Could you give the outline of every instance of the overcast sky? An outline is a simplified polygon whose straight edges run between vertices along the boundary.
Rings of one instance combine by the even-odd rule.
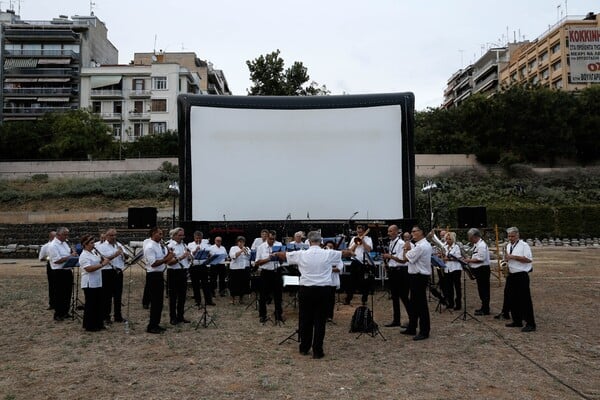
[[[475,60],[488,48],[521,38],[533,40],[564,16],[584,16],[588,11],[600,12],[600,3],[596,0],[506,0],[498,1],[476,0],[305,0],[298,2],[279,0],[160,1],[156,0],[94,0],[94,14],[107,24],[109,38],[119,51],[119,62],[125,64],[133,59],[133,52],[163,51],[193,51],[202,59],[212,62],[216,68],[223,70],[234,95],[245,95],[251,84],[246,61],[280,48],[287,67],[297,60],[304,63],[312,80],[326,85],[333,94],[354,94],[409,91],[415,94],[417,111],[440,105],[448,78],[457,70]],[[11,2],[24,20],[48,20],[59,15],[90,15],[90,0],[3,0],[0,4],[3,11]]]

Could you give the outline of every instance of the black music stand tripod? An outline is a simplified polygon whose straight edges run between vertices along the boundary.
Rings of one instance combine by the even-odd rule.
[[[371,317],[372,315],[371,327],[366,331],[360,332],[356,339],[360,338],[364,333],[371,337],[381,336],[383,341],[387,341],[380,330],[378,325],[375,320],[374,313],[375,282],[373,270],[375,267],[374,261],[368,253],[364,251],[363,258],[363,265],[367,267],[369,271],[368,273],[369,275],[367,279],[368,282],[366,284],[370,286],[368,289],[368,294],[371,298]]]
[[[79,299],[79,286],[80,276],[78,258],[76,257],[70,257],[64,265],[63,267],[70,267],[74,276],[72,284],[71,304],[70,309],[71,319],[73,320],[78,319],[79,321],[83,321],[83,316],[77,311],[83,309],[84,305]]]
[[[466,277],[466,273],[467,272],[463,271],[463,312],[456,317],[452,322],[453,323],[458,320],[460,319],[463,321],[467,321],[468,319],[472,319],[478,322],[481,322],[476,317],[470,314],[467,310],[467,298]],[[464,266],[463,269],[465,268]]]
[[[216,329],[217,327],[213,317],[209,314],[206,305],[206,298],[202,305],[202,309],[203,311],[202,315],[196,324],[195,329],[197,330],[201,325],[203,328],[207,328],[211,323]]]

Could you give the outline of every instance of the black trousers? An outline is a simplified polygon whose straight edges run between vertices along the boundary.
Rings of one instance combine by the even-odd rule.
[[[148,328],[155,328],[159,326],[163,307],[165,285],[164,280],[163,272],[149,272],[147,275],[147,279],[150,303],[150,316]]]
[[[150,304],[150,296],[149,279],[148,272],[146,272],[146,276],[142,300],[142,305],[147,308]]]
[[[210,266],[211,282],[213,293],[216,293],[217,287],[218,283],[218,290],[221,295],[225,294],[226,288],[226,284],[227,270],[224,264],[216,264]]]
[[[325,334],[326,326],[328,298],[331,293],[331,287],[327,286],[300,286],[298,293],[299,309],[299,322],[298,329],[300,342],[299,347],[300,352],[308,352],[312,346],[313,351],[313,355],[323,355],[323,343]]]
[[[46,263],[46,271],[48,283],[48,303],[49,307],[53,309],[54,307],[54,297],[55,297],[54,293],[55,289],[54,276],[51,266],[48,260]]]
[[[334,311],[336,302],[336,293],[337,289],[336,286],[328,286],[329,290],[327,302],[327,318],[329,319],[333,319],[334,315]]]
[[[461,295],[462,293],[461,286],[462,270],[457,270],[451,272],[445,273],[445,277],[443,283],[442,288],[448,307],[455,307],[462,308],[462,300]]]
[[[529,273],[525,272],[511,273],[509,276],[511,280],[509,296],[509,307],[512,314],[513,322],[521,324],[524,319],[526,325],[536,327],[533,306],[531,298]]]
[[[400,299],[408,315],[410,315],[410,308],[409,293],[410,289],[408,267],[406,266],[399,267],[395,267],[389,268],[387,274],[392,302],[393,314],[393,323],[401,323],[401,318]]]
[[[54,317],[64,317],[68,315],[72,295],[73,285],[73,273],[71,269],[53,269],[55,287],[54,296]]]
[[[114,288],[115,284],[116,276],[116,270],[112,269],[101,269],[102,277],[102,305],[103,319],[109,321],[110,321]]]
[[[212,290],[210,280],[209,271],[209,267],[202,265],[192,265],[189,269],[193,292],[194,299],[197,305],[200,305],[202,302],[202,292],[204,293],[205,301],[208,303],[212,303]]]
[[[104,298],[103,291],[103,287],[97,288],[83,288],[85,299],[83,322],[83,328],[88,331],[99,331],[103,326],[103,319],[104,315],[103,310],[103,302]]]
[[[410,296],[410,306],[408,330],[412,331],[416,331],[417,326],[419,326],[419,333],[428,336],[430,332],[430,318],[427,299],[426,289],[430,280],[430,275],[414,274],[409,274]]]
[[[501,313],[505,316],[510,316],[510,304],[509,306],[510,299],[511,287],[513,280],[510,273],[506,278],[505,284],[503,292],[503,303]]]
[[[481,302],[481,311],[485,313],[490,313],[490,265],[484,265],[477,268],[472,268],[473,273],[475,276],[477,284],[478,292]]]
[[[250,272],[248,268],[242,269],[229,269],[229,288],[231,296],[243,296],[249,292]]]
[[[275,310],[275,315],[276,319],[281,319],[282,313],[282,279],[280,271],[265,270],[261,270],[261,278],[262,282],[259,299],[259,315],[261,318],[267,316],[267,309],[266,307],[267,297],[272,294]]]
[[[356,260],[353,259],[349,267],[350,274],[350,278],[348,282],[346,293],[347,295],[345,300],[347,304],[352,300],[354,293],[358,290],[361,294],[361,300],[364,305],[367,302],[370,289],[372,283],[372,279],[366,278],[365,275],[368,275],[368,267]]]
[[[167,269],[167,274],[169,305],[169,313],[171,321],[182,321],[184,317],[185,303],[187,288],[187,271],[183,269]]]

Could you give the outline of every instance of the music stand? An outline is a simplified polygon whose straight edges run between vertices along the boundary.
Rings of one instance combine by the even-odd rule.
[[[357,339],[361,337],[365,333],[369,336],[374,337],[378,335],[385,341],[387,340],[383,335],[380,330],[378,325],[375,320],[374,313],[374,299],[375,295],[374,293],[375,289],[370,287],[369,288],[368,295],[372,296],[371,297],[371,307],[372,325],[370,330],[365,332],[361,332],[356,338]],[[370,272],[374,269],[376,265],[372,257],[368,252],[363,252],[363,265],[368,266]]]
[[[292,299],[286,304],[286,306],[291,305],[293,305],[294,310],[295,309],[297,305],[297,290],[299,286],[299,281],[300,277],[298,276],[282,275],[283,281],[283,287],[292,287],[290,288],[294,290],[294,295]]]
[[[442,313],[444,311],[443,306],[447,306],[447,301],[444,296],[443,291],[441,287],[443,283],[441,278],[442,274],[438,278],[438,285],[442,291],[441,292],[437,289],[432,286],[434,286],[430,281],[429,286],[430,292],[438,301],[434,312]],[[431,257],[431,261],[432,269],[434,269],[436,268],[443,273],[444,269],[448,267],[441,258],[436,255],[432,254]],[[452,312],[448,307],[446,311]],[[432,274],[435,272],[432,270]]]
[[[206,302],[206,296],[204,296],[204,300],[201,307],[203,312],[200,318],[197,322],[195,326],[196,331],[200,326],[207,328],[211,324],[217,327],[213,317],[209,314],[207,309]],[[209,251],[206,249],[201,249],[195,254],[194,259],[200,261],[200,265],[207,265],[212,262],[221,258],[220,256],[225,256],[221,259],[225,260],[226,256],[226,255],[219,254],[209,257]]]
[[[81,310],[84,305],[79,299],[79,280],[80,276],[79,269],[79,257],[73,256],[67,259],[62,268],[70,268],[75,276],[73,280],[72,287],[71,304],[70,311],[72,320],[78,319],[79,320],[83,320],[83,318],[77,310]],[[77,268],[77,272],[75,274],[74,269]]]
[[[453,323],[461,318],[463,322],[469,320],[467,319],[472,319],[478,322],[481,322],[476,317],[470,314],[467,310],[467,299],[466,276],[466,272],[462,270],[463,279],[463,283],[462,287],[463,293],[463,312],[456,317],[451,323]],[[463,266],[463,268],[469,268],[468,264],[461,260],[457,259]]]
[[[259,283],[262,284],[261,277],[260,275],[251,275],[250,277],[251,291],[254,295],[254,299],[246,306],[245,310],[248,310],[253,304],[258,311],[259,304],[259,300],[258,296],[260,289]],[[250,266],[256,259],[256,250],[251,250],[250,259]]]

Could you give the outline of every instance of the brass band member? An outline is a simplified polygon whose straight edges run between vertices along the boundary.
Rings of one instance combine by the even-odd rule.
[[[391,327],[401,326],[401,316],[400,301],[401,299],[408,316],[410,313],[409,290],[409,284],[408,265],[403,259],[403,250],[405,243],[401,238],[399,232],[399,228],[395,225],[391,225],[387,231],[390,241],[388,248],[388,252],[383,254],[384,260],[387,260],[387,271],[393,310],[393,320],[384,326]],[[413,247],[409,239],[408,243]]]
[[[189,270],[192,284],[194,300],[199,308],[202,302],[201,288],[205,299],[206,305],[215,305],[212,299],[212,290],[210,285],[209,268],[206,264],[206,260],[199,260],[195,258],[198,252],[208,250],[207,242],[203,238],[203,233],[199,231],[194,231],[194,241],[188,244],[188,249],[194,258]]]
[[[232,298],[231,303],[235,305],[236,297],[239,297],[239,304],[243,304],[243,296],[249,292],[250,276],[250,264],[251,250],[245,246],[245,237],[239,235],[236,240],[236,245],[231,247],[229,254],[231,261],[229,271],[229,290]]]
[[[85,300],[83,322],[83,328],[87,331],[98,331],[102,329],[106,329],[103,323],[104,315],[103,305],[104,301],[103,297],[102,280],[103,276],[101,271],[110,261],[106,258],[102,258],[97,253],[93,252],[96,239],[91,235],[84,235],[81,239],[81,243],[83,250],[79,258],[79,262],[81,270],[81,286],[84,292]]]
[[[105,240],[97,246],[100,256],[107,258],[110,262],[102,270],[104,301],[104,320],[110,323],[110,316],[114,301],[114,322],[124,322],[121,310],[122,306],[123,276],[122,272],[125,266],[125,257],[123,248],[117,243],[117,231],[113,228],[109,228],[104,235]],[[108,276],[108,280],[104,279]]]
[[[478,292],[481,302],[481,308],[475,310],[475,316],[490,315],[490,257],[488,247],[484,240],[482,239],[480,231],[476,228],[472,228],[467,232],[468,236],[468,240],[475,246],[471,258],[463,260],[468,263],[469,263],[475,277],[477,284]]]
[[[261,245],[257,248],[255,265],[259,267],[262,281],[262,285],[259,298],[259,319],[262,324],[268,320],[266,303],[269,296],[272,295],[275,309],[275,317],[276,321],[283,321],[282,302],[282,280],[278,258],[273,255],[273,247],[275,243],[276,235],[275,231],[269,231],[266,242]]]
[[[185,304],[187,289],[187,272],[190,262],[190,253],[187,247],[183,241],[185,234],[183,227],[173,228],[169,233],[171,240],[167,243],[167,247],[173,252],[174,257],[168,262],[167,275],[169,302],[170,325],[175,325],[179,323],[190,323],[190,321],[184,318]]]
[[[53,302],[54,306],[54,320],[59,321],[72,317],[68,312],[72,293],[73,277],[72,268],[64,268],[65,263],[70,257],[79,257],[75,250],[71,248],[68,242],[69,230],[65,227],[61,227],[56,230],[56,235],[49,248],[50,263],[54,277],[55,289],[55,298]]]
[[[508,297],[508,307],[512,315],[513,322],[505,325],[508,327],[521,327],[524,320],[526,325],[522,328],[522,332],[531,332],[536,330],[536,326],[533,307],[531,298],[529,273],[532,271],[532,255],[530,247],[525,241],[520,240],[518,228],[512,227],[507,229],[509,243],[507,244],[504,257],[508,264],[509,274],[506,280],[507,293]]]
[[[224,262],[228,254],[226,249],[222,244],[222,238],[218,235],[214,240],[215,243],[208,249],[210,257],[218,256],[219,258],[215,259],[215,261],[209,262],[210,266],[211,287],[212,287],[213,296],[216,296],[217,284],[220,296],[225,297],[227,292],[226,285],[226,279],[227,271]],[[221,257],[225,255],[225,258]]]
[[[403,249],[403,259],[408,260],[408,268],[410,288],[410,300],[409,323],[408,328],[400,333],[405,334],[414,335],[413,340],[417,341],[427,339],[430,333],[430,319],[427,301],[426,289],[430,280],[432,247],[427,240],[422,229],[418,226],[413,226],[411,231],[413,238],[416,243],[413,249],[408,241],[405,243]],[[420,332],[416,334],[417,324]]]
[[[313,352],[312,358],[319,359],[324,357],[323,343],[326,329],[327,299],[330,292],[332,265],[338,265],[341,261],[342,254],[351,255],[351,251],[345,250],[345,252],[319,248],[322,240],[319,231],[310,231],[308,235],[310,248],[304,251],[280,252],[276,255],[282,260],[287,259],[289,263],[298,265],[300,272],[300,285],[298,294],[299,302],[299,320],[298,329],[300,342],[299,349],[301,354],[308,355],[311,348]]]
[[[444,252],[443,259],[446,266],[445,271],[445,277],[444,284],[442,288],[444,292],[444,297],[447,302],[447,307],[455,310],[459,310],[462,308],[461,287],[462,267],[460,263],[457,259],[461,258],[461,252],[459,247],[456,243],[456,234],[453,232],[448,232],[445,237]]]
[[[267,229],[262,229],[260,233],[260,237],[254,239],[254,240],[251,246],[251,250],[257,250],[257,248],[261,245],[266,242],[269,234],[269,230]]]
[[[355,254],[349,267],[350,271],[350,278],[348,286],[346,298],[344,304],[349,305],[353,297],[354,293],[358,288],[361,292],[362,296],[361,300],[363,305],[367,303],[369,292],[369,288],[370,284],[369,279],[365,279],[365,276],[368,272],[368,265],[365,260],[366,254],[370,252],[373,246],[371,238],[367,236],[364,227],[361,225],[356,225],[356,231],[357,235],[350,240],[350,245],[349,250]]]
[[[150,314],[149,323],[147,327],[147,332],[155,334],[161,333],[166,329],[159,325],[160,323],[164,297],[164,272],[168,264],[174,257],[173,252],[168,250],[162,243],[163,233],[161,229],[157,227],[150,228],[150,239],[144,247],[144,256],[146,260],[147,277],[148,289],[150,301]]]
[[[49,248],[56,235],[56,231],[49,231],[49,237],[48,242],[43,245],[40,249],[38,257],[39,261],[46,263],[46,271],[48,283],[48,310],[54,309],[54,296],[55,284],[53,280],[54,278],[50,264],[49,257]]]

